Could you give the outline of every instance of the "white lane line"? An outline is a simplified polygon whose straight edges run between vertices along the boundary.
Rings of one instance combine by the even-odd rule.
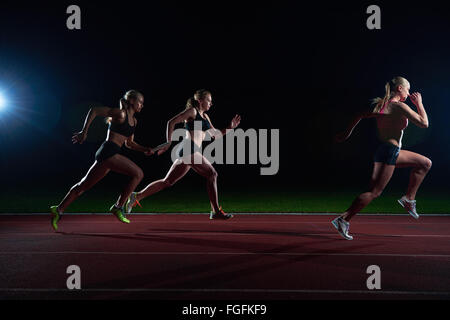
[[[260,224],[293,224],[297,225],[304,224],[331,224],[331,220],[329,221],[258,221],[241,221],[231,221],[223,222],[227,225],[231,224],[236,225],[236,224],[241,225],[247,224],[251,225]],[[386,222],[364,221],[366,222],[358,221],[352,222],[351,226],[358,225],[364,225],[368,224],[373,225],[413,225],[417,226],[422,225],[435,225],[450,224],[450,219],[449,222],[402,222]],[[159,221],[139,219],[137,222],[146,222],[154,224],[166,224],[170,223],[177,224],[207,224],[211,225],[215,223],[210,221],[179,221],[173,220]],[[116,221],[96,221],[82,220],[80,221],[65,221],[62,225],[94,224],[107,224],[116,225],[119,223]],[[43,225],[43,222],[39,221],[40,222],[24,222],[21,226],[39,225]],[[2,225],[4,223],[17,224],[17,221],[2,221]],[[44,223],[47,224],[47,221]]]
[[[244,220],[222,221],[223,225],[243,225],[247,224],[251,225],[262,224],[293,224],[297,225],[306,224],[331,224],[331,218],[330,221],[313,221],[315,220],[301,221],[248,221]],[[434,222],[425,222],[421,221],[399,222],[392,221],[388,222],[378,222],[373,220],[357,221],[352,222],[351,226],[360,225],[409,225],[413,226],[430,225],[439,225],[450,224],[450,218],[447,222],[440,221]],[[177,224],[206,224],[211,225],[220,223],[221,222],[207,220],[203,221],[195,221],[163,220],[165,221],[148,219],[139,219],[135,222],[138,223],[147,222],[153,224],[166,224],[170,223]],[[76,221],[65,221],[61,224],[64,225],[98,224],[105,224],[118,225],[118,221],[100,221],[78,220]],[[26,221],[20,226],[42,225],[44,221],[32,221],[30,222]],[[18,221],[2,221],[1,224],[18,224]],[[129,217],[133,223],[134,217]],[[45,221],[45,224],[50,224]]]
[[[340,215],[343,213],[333,212],[228,212],[234,215],[243,215],[241,216],[250,215],[250,216],[257,215],[291,216],[333,216]],[[189,215],[209,215],[209,213],[199,212],[190,212],[192,213],[185,212],[163,213],[137,212],[135,213],[131,213],[131,217],[132,215],[139,216],[139,215],[146,216],[161,215],[166,216]],[[407,213],[361,213],[357,216],[366,216],[370,217],[379,216],[391,216],[404,217],[410,215]],[[38,212],[40,213],[0,213],[0,217],[5,216],[50,216],[50,213]],[[100,213],[78,212],[76,213],[68,212],[64,215],[79,216],[112,216],[111,213]],[[420,217],[450,217],[450,213],[440,214],[423,213]]]
[[[118,289],[120,288],[110,289],[96,288],[76,290],[45,288],[40,289],[20,288],[0,288],[0,292],[59,292],[57,293],[66,292],[72,294],[91,292],[166,292],[171,293],[178,292],[217,293],[297,293],[320,294],[358,294],[381,295],[385,294],[388,295],[422,295],[445,296],[450,295],[450,292],[428,291],[394,291],[372,290],[330,290],[296,289],[213,289],[196,289],[186,288],[160,289],[132,288]]]
[[[450,258],[450,254],[407,254],[385,253],[372,253],[374,254],[366,253],[319,253],[285,252],[119,252],[97,251],[44,251],[40,252],[34,251],[1,251],[0,255],[46,255],[59,254],[64,255],[64,254],[87,255],[261,255],[284,256],[346,256],[351,257],[355,256],[370,257],[401,257],[424,258]]]
[[[164,232],[165,231],[159,232],[158,231],[147,233],[140,232],[128,233],[101,233],[97,232],[95,233],[81,232],[78,234],[75,232],[69,232],[64,235],[79,236],[105,236],[124,235],[137,237],[141,236],[164,235],[188,235],[193,236],[216,235],[225,236],[223,235],[238,236],[273,236],[278,237],[284,233],[289,233],[285,235],[292,236],[293,233],[300,237],[307,236],[339,236],[335,233],[301,233],[301,231],[289,231],[283,230],[279,231],[273,230],[268,230],[267,233],[262,233],[258,230],[254,232],[240,232],[237,230],[231,231],[226,230],[222,231],[215,231],[193,232],[186,231]],[[400,234],[370,234],[358,235],[356,232],[351,235],[357,236],[361,239],[368,236],[379,237],[417,237],[446,238],[450,238],[450,234],[438,235],[428,234],[422,235],[410,234],[412,235]],[[46,233],[10,232],[12,233],[2,232],[0,236],[22,235],[37,236],[63,236],[59,233],[53,232]]]

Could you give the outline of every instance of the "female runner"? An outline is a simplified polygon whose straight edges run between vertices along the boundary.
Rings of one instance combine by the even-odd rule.
[[[212,100],[211,93],[206,90],[202,89],[195,92],[194,97],[188,99],[185,110],[168,121],[166,134],[167,140],[167,145],[158,152],[158,156],[170,148],[172,133],[176,124],[184,122],[188,137],[184,143],[190,143],[189,148],[184,148],[190,150],[187,154],[183,154],[183,143],[177,151],[178,158],[174,161],[165,178],[151,183],[141,191],[132,193],[126,205],[127,212],[131,212],[132,208],[141,200],[174,184],[186,174],[191,169],[207,179],[207,189],[212,210],[210,214],[210,219],[231,219],[233,215],[224,213],[218,202],[217,179],[218,174],[210,162],[201,153],[201,146],[207,132],[214,136],[220,133],[222,135],[226,134],[227,129],[234,129],[239,125],[241,118],[238,114],[233,118],[228,128],[220,130],[215,129],[206,113],[212,107]],[[201,130],[194,130],[194,121],[200,124]]]
[[[395,168],[412,167],[408,188],[406,194],[398,200],[399,204],[404,207],[407,212],[418,220],[419,216],[416,211],[416,203],[415,199],[417,191],[424,178],[432,166],[431,160],[424,156],[407,150],[401,150],[403,131],[408,125],[408,120],[422,128],[428,128],[428,117],[422,102],[422,98],[420,93],[409,94],[410,86],[409,82],[404,77],[395,77],[385,85],[386,92],[384,98],[377,98],[373,101],[375,105],[373,112],[363,113],[355,117],[346,131],[336,136],[336,141],[341,142],[349,138],[354,128],[362,118],[376,117],[379,136],[382,141],[375,154],[373,171],[370,183],[370,191],[363,193],[356,198],[348,209],[340,216],[332,221],[333,225],[346,240],[354,239],[348,232],[352,217],[380,195],[392,177]],[[403,102],[409,97],[417,109],[417,113]]]
[[[106,139],[98,150],[95,155],[95,161],[84,178],[72,187],[59,205],[50,207],[50,211],[52,215],[51,223],[54,229],[57,230],[59,221],[63,213],[68,206],[84,192],[92,187],[103,178],[111,170],[115,172],[129,176],[130,180],[123,190],[116,203],[110,208],[110,212],[118,218],[120,222],[127,223],[131,222],[124,215],[124,211],[123,206],[131,193],[144,177],[143,172],[134,162],[119,153],[123,145],[133,150],[146,153],[148,155],[154,154],[152,149],[141,146],[134,141],[134,133],[137,123],[135,115],[142,110],[144,102],[144,98],[142,94],[134,90],[129,90],[120,101],[120,108],[96,107],[90,109],[86,118],[82,131],[74,134],[72,138],[72,142],[81,144],[85,141],[90,126],[95,117],[99,116],[104,117],[110,117],[109,126]]]

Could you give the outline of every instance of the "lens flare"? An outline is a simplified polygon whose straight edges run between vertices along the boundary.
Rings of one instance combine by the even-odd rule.
[[[6,100],[2,93],[0,93],[0,110],[1,110],[5,107],[6,103]]]

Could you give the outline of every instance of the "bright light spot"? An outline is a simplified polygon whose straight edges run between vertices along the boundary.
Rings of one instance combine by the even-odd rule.
[[[1,110],[5,107],[6,103],[6,100],[2,94],[0,92],[0,110]]]

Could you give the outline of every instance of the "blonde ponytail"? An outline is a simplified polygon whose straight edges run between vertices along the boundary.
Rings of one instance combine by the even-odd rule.
[[[120,110],[126,109],[128,108],[128,104],[127,100],[123,97],[122,97],[119,102],[120,108]]]
[[[199,106],[199,102],[194,97],[190,97],[187,101],[186,104],[186,108],[185,108],[186,110],[190,108],[198,108]]]
[[[397,76],[385,84],[385,94],[383,98],[378,97],[372,100],[372,104],[376,105],[375,106],[373,110],[373,113],[379,113],[380,111],[383,107],[396,93],[398,86],[402,85],[405,86],[409,83],[408,82],[405,78]]]
[[[136,100],[139,96],[143,97],[143,94],[135,90],[130,90],[125,93],[125,94],[119,101],[119,106],[120,110],[125,110],[129,108],[129,102],[131,98],[136,98]],[[111,123],[112,119],[113,118],[109,117],[106,119],[106,123],[109,124]]]
[[[389,82],[388,81],[385,85],[385,96],[382,98],[378,97],[372,100],[372,103],[376,105],[375,106],[373,110],[374,113],[379,113],[381,109],[389,100],[391,96],[391,87]]]

